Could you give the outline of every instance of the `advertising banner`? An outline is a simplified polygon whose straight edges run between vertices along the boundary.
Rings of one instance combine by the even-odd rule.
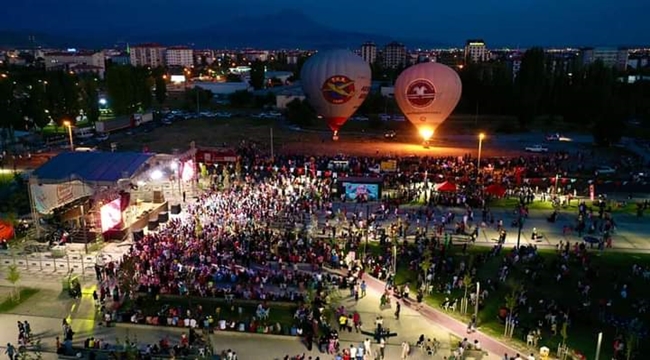
[[[59,184],[31,184],[30,189],[35,208],[40,214],[49,214],[55,209],[76,200],[93,194],[93,188],[80,181],[73,181]]]
[[[397,161],[395,160],[387,160],[381,162],[380,167],[381,171],[386,172],[396,172],[397,170]]]

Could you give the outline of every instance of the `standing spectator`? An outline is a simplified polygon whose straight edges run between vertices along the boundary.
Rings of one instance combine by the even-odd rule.
[[[9,359],[10,360],[14,360],[14,356],[16,355],[16,351],[14,346],[12,344],[8,343],[7,342],[7,347],[5,351],[5,354],[7,354]]]

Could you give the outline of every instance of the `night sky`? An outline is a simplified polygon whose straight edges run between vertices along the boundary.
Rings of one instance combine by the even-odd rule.
[[[607,1],[603,0],[468,0],[462,1],[396,0],[238,0],[227,2],[220,0],[14,0],[3,2],[3,20],[0,28],[4,30],[31,30],[72,34],[82,31],[85,35],[114,33],[117,37],[128,33],[151,34],[188,30],[210,26],[231,18],[241,16],[259,16],[288,9],[300,11],[312,19],[326,26],[347,31],[354,31],[406,39],[434,38],[440,42],[461,45],[467,38],[483,38],[492,46],[525,47],[535,45],[549,46],[580,45],[608,46],[625,45],[645,45],[650,43],[650,22],[646,19],[650,11],[650,0]]]

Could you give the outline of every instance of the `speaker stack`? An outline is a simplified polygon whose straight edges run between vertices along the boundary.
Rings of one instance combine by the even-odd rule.
[[[161,223],[165,223],[169,220],[169,216],[168,212],[160,212],[158,215],[158,222]]]

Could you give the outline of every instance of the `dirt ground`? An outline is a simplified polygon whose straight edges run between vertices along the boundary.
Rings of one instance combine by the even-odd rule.
[[[113,138],[109,141],[116,141],[120,150],[141,151],[144,146],[155,152],[168,153],[173,149],[186,149],[193,140],[199,146],[235,146],[243,140],[255,142],[270,152],[271,127],[273,130],[274,153],[307,153],[315,155],[335,155],[341,153],[349,155],[372,156],[379,154],[400,155],[459,156],[476,150],[476,144],[459,144],[452,141],[434,140],[430,149],[423,148],[414,130],[403,126],[396,140],[385,140],[381,129],[370,131],[359,131],[359,126],[351,126],[341,131],[339,141],[332,141],[330,132],[323,126],[322,130],[311,130],[295,131],[279,126],[271,120],[237,118],[225,120],[205,119],[197,119],[181,121],[170,126],[159,127],[148,133],[142,133]],[[520,152],[501,149],[497,152],[501,155]],[[484,149],[485,156],[490,156],[495,150]]]

